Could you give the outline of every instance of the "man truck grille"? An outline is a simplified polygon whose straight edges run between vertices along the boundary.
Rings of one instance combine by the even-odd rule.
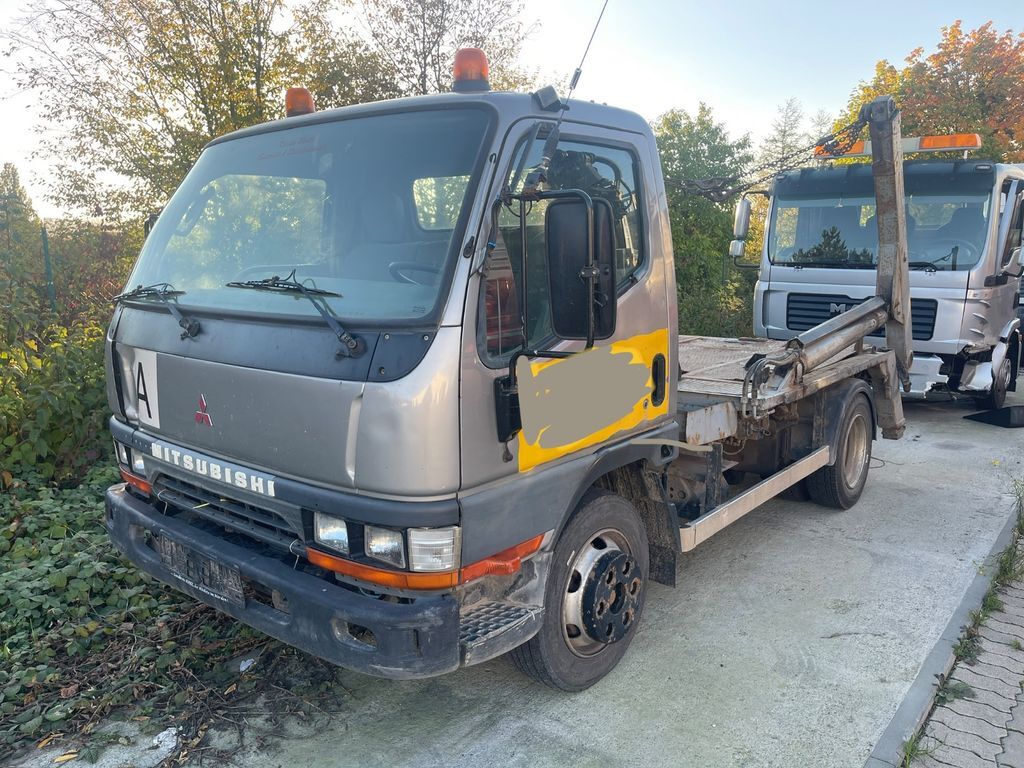
[[[801,332],[808,330],[862,303],[865,299],[853,299],[847,296],[839,295],[792,293],[788,295],[786,324],[788,329]],[[933,299],[925,299],[911,298],[912,339],[916,341],[925,341],[932,338],[937,311],[937,301]],[[884,336],[884,330],[881,329],[871,336],[878,337]]]
[[[294,521],[274,511],[216,493],[180,479],[164,474],[154,485],[154,492],[159,500],[180,511],[195,514],[233,531],[241,533],[259,541],[287,551],[296,539],[302,540],[302,525],[298,510]]]

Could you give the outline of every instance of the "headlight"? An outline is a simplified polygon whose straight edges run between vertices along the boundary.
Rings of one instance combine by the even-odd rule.
[[[347,527],[345,521],[315,511],[314,520],[315,541],[343,554],[349,554],[349,543]]]
[[[400,568],[405,568],[404,540],[401,532],[367,525],[364,530],[364,539],[365,555],[392,564]]]
[[[455,526],[445,528],[421,529],[408,529],[410,571],[446,571],[453,570],[458,566],[460,543],[460,528]]]
[[[146,477],[146,470],[144,460],[142,455],[131,451],[129,451],[129,454],[132,458],[131,464],[132,470],[135,474],[142,477]]]
[[[127,447],[123,444],[115,440],[114,443],[116,459],[121,464],[125,466],[130,466],[130,461]]]

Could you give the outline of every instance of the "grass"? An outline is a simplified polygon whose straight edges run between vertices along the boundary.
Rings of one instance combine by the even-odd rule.
[[[931,755],[934,751],[935,747],[926,748],[921,744],[922,738],[921,732],[915,734],[902,745],[900,768],[907,768],[915,761],[921,758]]]

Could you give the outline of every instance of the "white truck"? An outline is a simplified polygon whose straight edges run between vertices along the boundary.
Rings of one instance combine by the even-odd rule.
[[[1021,241],[1024,224],[1024,166],[966,158],[966,150],[981,147],[976,133],[902,139],[904,153],[965,151],[958,159],[921,159],[904,162],[904,176],[914,357],[909,398],[974,397],[983,408],[1001,409],[1008,391],[1015,391],[1021,362]],[[807,167],[779,175],[771,185],[763,246],[758,265],[735,264],[759,269],[754,302],[754,334],[768,338],[788,339],[859,304],[874,293],[878,246],[871,166],[825,162],[818,167]],[[870,142],[856,143],[843,157],[871,156]],[[743,254],[743,242],[737,239],[730,250],[736,257]],[[738,217],[749,216],[749,206],[741,203]]]

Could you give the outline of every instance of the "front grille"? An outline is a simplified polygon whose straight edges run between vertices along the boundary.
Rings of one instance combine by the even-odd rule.
[[[854,308],[867,299],[853,299],[844,295],[810,294],[790,293],[787,299],[787,311],[786,324],[788,329],[800,332],[808,330],[847,310]],[[933,299],[925,299],[911,298],[912,339],[916,341],[930,340],[933,334],[937,311],[937,301]],[[882,336],[885,332],[880,330],[872,336]]]
[[[302,523],[298,511],[294,520],[277,512],[217,493],[172,476],[162,475],[154,485],[154,491],[158,499],[179,511],[194,514],[226,528],[248,536],[263,543],[287,550],[296,539],[302,540]]]

